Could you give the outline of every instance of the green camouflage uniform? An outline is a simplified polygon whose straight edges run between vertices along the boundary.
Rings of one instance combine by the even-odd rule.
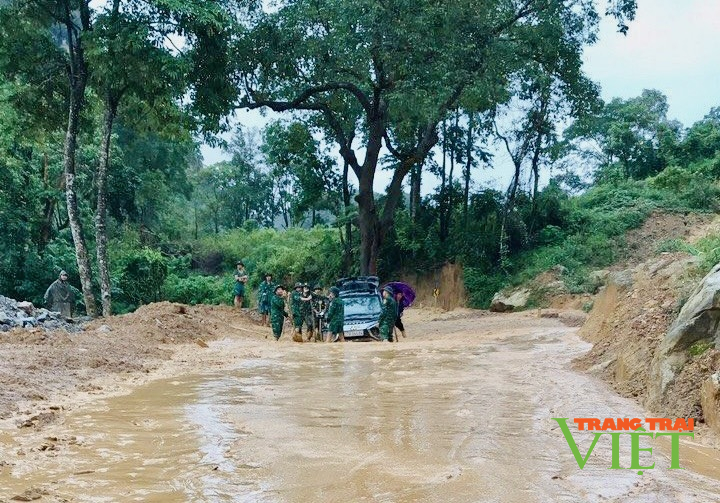
[[[382,308],[379,320],[379,331],[381,340],[393,341],[393,329],[397,316],[397,302],[390,296],[383,300]]]
[[[344,304],[341,298],[335,298],[330,301],[328,308],[326,317],[328,322],[328,330],[334,335],[343,333],[344,319]]]
[[[274,294],[275,285],[264,280],[260,285],[258,291],[258,309],[260,314],[268,314],[270,311],[270,305],[272,297]]]
[[[280,338],[284,319],[288,314],[285,310],[285,302],[284,298],[274,293],[270,302],[270,318],[273,334],[276,340]]]
[[[301,331],[304,318],[303,304],[305,304],[301,299],[303,293],[293,290],[290,297],[290,305],[293,318],[293,325],[296,331]]]

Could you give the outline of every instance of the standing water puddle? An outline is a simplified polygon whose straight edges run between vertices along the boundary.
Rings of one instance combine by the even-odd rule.
[[[394,345],[365,344],[284,346],[264,357],[249,359],[232,371],[151,382],[126,396],[109,399],[94,407],[68,415],[64,424],[51,427],[62,452],[40,449],[27,453],[27,461],[0,472],[0,500],[34,487],[46,493],[42,501],[245,502],[326,502],[343,501],[426,502],[630,501],[708,501],[720,499],[720,482],[687,470],[668,470],[668,457],[657,449],[653,457],[657,467],[641,475],[629,470],[609,470],[610,448],[599,443],[584,470],[580,470],[551,417],[645,417],[635,404],[612,394],[603,384],[568,370],[570,360],[587,348],[568,331],[560,328],[543,333],[473,344],[425,344],[416,342]],[[704,475],[720,475],[717,454],[683,451],[693,461],[703,459]],[[577,439],[583,455],[589,445]],[[621,457],[625,466],[629,466],[629,451]]]

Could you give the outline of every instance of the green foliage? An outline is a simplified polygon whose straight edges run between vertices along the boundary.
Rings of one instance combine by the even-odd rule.
[[[698,271],[703,275],[710,271],[714,266],[720,263],[720,235],[716,234],[711,234],[702,238],[695,243],[693,249],[696,250],[700,258],[700,262],[698,265]]]
[[[484,309],[488,308],[492,299],[493,295],[507,285],[507,279],[504,275],[498,274],[488,274],[486,270],[470,267],[465,267],[464,272],[464,281],[466,289],[468,292],[468,304],[473,307]]]
[[[340,247],[337,230],[318,227],[308,230],[293,228],[283,231],[264,229],[249,231],[239,229],[214,237],[203,238],[193,245],[194,255],[198,258],[216,253],[228,275],[234,270],[236,260],[243,260],[247,267],[250,278],[249,286],[256,287],[263,279],[266,272],[272,273],[277,281],[293,282],[298,281],[322,281],[325,285],[335,281],[340,273],[341,259]]]
[[[124,256],[120,265],[121,274],[118,283],[123,297],[135,305],[145,304],[162,300],[162,287],[168,272],[167,262],[160,252],[147,248],[128,253]]]
[[[708,350],[714,347],[713,343],[709,341],[698,341],[691,346],[688,350],[688,353],[692,356],[699,356],[703,354]]]
[[[183,277],[171,273],[167,277],[163,286],[164,298],[169,301],[183,303],[192,305],[201,304],[232,304],[233,297],[232,293],[233,285],[233,281],[231,275],[221,276],[208,276],[193,274]]]

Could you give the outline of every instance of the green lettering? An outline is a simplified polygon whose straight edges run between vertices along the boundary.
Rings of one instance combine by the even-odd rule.
[[[662,433],[656,433],[655,438],[662,436],[671,436],[671,469],[681,469],[679,462],[679,436],[691,436],[694,440],[694,432],[666,432]]]
[[[608,434],[610,434],[612,438],[612,464],[610,469],[623,469],[620,465],[620,457],[619,455],[620,451],[619,436],[625,433],[619,432],[613,432]]]
[[[551,418],[557,422],[561,429],[570,449],[576,460],[580,469],[583,469],[593,450],[598,440],[605,432],[601,432],[595,433],[595,437],[585,457],[582,457],[572,435],[569,430],[567,423],[568,418]]]
[[[639,460],[640,451],[648,451],[652,454],[652,448],[640,448],[639,445],[640,436],[648,436],[653,437],[653,433],[648,433],[641,427],[630,433],[631,437],[631,465],[630,469],[637,470],[654,469],[655,464],[648,466],[641,466]]]

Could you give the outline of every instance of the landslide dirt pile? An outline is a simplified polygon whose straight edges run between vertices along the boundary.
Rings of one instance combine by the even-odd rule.
[[[655,220],[628,236],[628,243],[635,243],[641,263],[632,265],[632,258],[615,268],[626,267],[621,273],[609,275],[608,283],[596,296],[587,322],[579,334],[594,345],[590,352],[577,362],[579,367],[605,379],[622,395],[635,397],[654,412],[667,417],[693,417],[702,422],[704,416],[700,403],[700,390],[703,383],[710,375],[720,369],[720,353],[711,347],[690,355],[687,362],[668,387],[661,400],[649,394],[652,364],[660,345],[691,291],[695,288],[702,275],[697,272],[698,258],[685,253],[656,253],[657,244],[666,239],[684,238],[691,243],[717,225],[707,222],[701,226],[684,225],[680,216],[656,216]],[[663,227],[663,218],[669,223]]]
[[[63,404],[47,402],[54,396],[74,390],[90,392],[98,389],[94,381],[109,375],[136,372],[149,372],[171,357],[174,350],[173,345],[184,343],[198,343],[228,335],[251,336],[259,328],[248,312],[238,312],[227,306],[191,306],[162,302],[141,307],[134,313],[97,320],[87,324],[82,332],[72,333],[62,330],[47,332],[39,328],[14,329],[0,334],[0,419],[12,416],[21,408],[39,403],[47,405],[49,415]]]

